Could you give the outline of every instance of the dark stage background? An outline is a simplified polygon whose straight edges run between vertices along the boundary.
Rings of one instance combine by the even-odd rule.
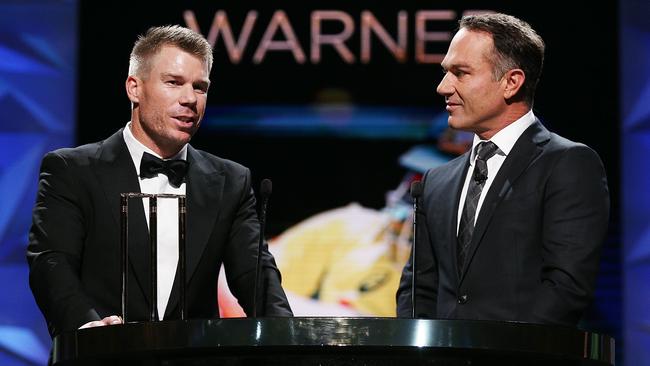
[[[225,9],[236,39],[249,10],[257,10],[258,17],[241,61],[237,65],[230,62],[221,37],[217,40],[208,101],[209,107],[202,129],[194,139],[193,145],[250,167],[257,181],[267,176],[275,182],[269,233],[274,234],[310,214],[353,201],[378,208],[384,204],[384,192],[398,184],[404,171],[397,163],[397,157],[415,144],[434,143],[437,138],[418,125],[416,134],[394,129],[372,138],[346,130],[294,132],[287,126],[237,130],[231,127],[238,122],[246,123],[246,114],[240,113],[226,121],[220,121],[218,112],[227,107],[245,111],[249,107],[281,107],[282,112],[307,106],[341,104],[363,108],[390,108],[407,113],[419,108],[419,115],[429,112],[431,120],[444,109],[443,99],[434,91],[442,76],[439,64],[422,64],[415,61],[413,42],[415,37],[414,16],[418,10],[453,10],[456,15],[453,20],[431,21],[427,28],[432,31],[453,31],[462,12],[474,9],[490,9],[509,13],[528,21],[547,42],[546,61],[535,104],[535,111],[550,129],[571,139],[589,144],[601,155],[607,168],[615,205],[618,192],[617,103],[616,60],[617,10],[614,3],[593,6],[584,1],[556,7],[539,3],[505,2],[412,1],[405,3],[367,2],[362,5],[341,2],[256,4],[232,1],[196,1],[159,5],[153,2],[99,4],[81,1],[80,8],[78,143],[98,141],[124,126],[130,115],[130,105],[124,91],[129,52],[136,37],[152,25],[184,24],[183,11],[192,9],[203,33],[207,34],[216,11]],[[310,13],[315,10],[341,10],[355,20],[355,30],[347,43],[357,62],[348,65],[329,45],[322,46],[322,58],[318,64],[310,63]],[[396,33],[397,13],[407,11],[409,44],[406,62],[400,64],[374,37],[371,61],[364,64],[359,60],[360,16],[362,10],[370,10],[393,38]],[[275,10],[284,10],[308,60],[299,65],[289,51],[269,51],[261,64],[255,64],[251,59]],[[449,42],[430,42],[430,52],[444,53]],[[337,22],[331,22],[322,32],[340,33],[342,27]],[[370,121],[364,127],[372,131],[383,127]],[[284,39],[282,31],[277,31],[275,40]]]
[[[206,118],[192,145],[251,167],[256,185],[264,177],[273,179],[274,191],[270,207],[268,234],[272,237],[310,215],[354,202],[377,210],[385,205],[386,192],[396,187],[407,170],[397,159],[413,145],[436,143],[440,133],[431,132],[444,114],[444,100],[434,91],[443,74],[438,63],[418,63],[415,56],[415,14],[421,10],[450,10],[455,15],[452,20],[430,21],[427,31],[452,32],[463,12],[479,9],[499,11],[517,16],[529,22],[545,40],[547,47],[545,65],[535,101],[534,111],[552,131],[593,147],[602,157],[608,173],[612,202],[610,233],[604,252],[596,300],[586,319],[587,326],[619,336],[621,319],[619,210],[617,44],[617,7],[615,3],[567,2],[555,5],[536,2],[437,1],[383,2],[264,3],[195,1],[162,5],[152,2],[98,4],[84,1],[80,5],[78,144],[100,140],[126,124],[130,114],[130,105],[124,91],[129,53],[136,36],[151,26],[165,24],[186,24],[183,15],[185,10],[192,10],[202,33],[207,35],[217,10],[225,10],[236,40],[240,34],[248,11],[255,10],[258,16],[246,48],[239,63],[230,62],[221,36],[217,39]],[[322,46],[322,59],[316,64],[310,58],[310,14],[315,10],[340,10],[354,19],[354,31],[346,43],[356,61],[348,64],[329,45]],[[374,37],[371,58],[366,64],[360,61],[360,17],[363,10],[371,11],[392,37],[396,36],[398,11],[405,11],[408,18],[408,47],[406,61],[401,63]],[[284,10],[307,60],[299,64],[290,51],[269,51],[262,63],[254,63],[253,55],[276,10]],[[335,126],[308,126],[314,113],[310,108],[341,106],[361,112]],[[251,124],[247,117],[256,118],[261,115],[282,121],[282,116],[304,117],[307,121],[301,124]],[[367,116],[383,113],[417,115],[412,121],[382,124]],[[431,53],[444,53],[449,42],[430,42],[427,49]],[[340,23],[332,22],[323,26],[323,33],[339,33],[343,28]],[[286,40],[286,34],[277,30],[274,40]],[[429,120],[416,120],[423,115],[429,115]]]

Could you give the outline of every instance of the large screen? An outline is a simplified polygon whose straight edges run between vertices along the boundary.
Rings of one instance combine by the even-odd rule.
[[[196,1],[161,5],[153,2],[81,4],[79,143],[101,140],[128,122],[130,106],[124,92],[129,52],[137,36],[153,25],[180,24],[202,33],[215,48],[206,116],[201,129],[192,142],[194,146],[251,167],[255,183],[270,177],[275,188],[270,201],[267,234],[283,275],[283,283],[297,315],[333,315],[340,314],[390,316],[395,315],[395,290],[410,247],[410,202],[406,188],[425,171],[464,152],[472,136],[448,129],[443,98],[435,92],[443,74],[440,63],[462,15],[494,11],[506,12],[528,21],[547,42],[546,60],[533,111],[551,130],[594,147],[604,159],[611,177],[617,174],[616,136],[617,105],[615,73],[615,6],[574,3],[553,6],[541,3],[463,2],[458,1],[253,3],[237,1]],[[242,315],[224,305],[224,315]],[[609,185],[616,191],[615,179]]]

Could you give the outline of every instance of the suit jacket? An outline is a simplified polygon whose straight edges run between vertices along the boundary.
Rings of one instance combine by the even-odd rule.
[[[546,130],[537,120],[519,138],[498,172],[486,195],[477,219],[465,265],[459,277],[456,258],[458,209],[462,186],[469,166],[469,152],[442,166],[428,171],[423,178],[424,189],[418,216],[416,263],[417,272],[416,313],[419,317],[462,319],[504,320],[573,325],[578,322],[584,309],[592,299],[602,243],[606,234],[609,211],[609,196],[604,168],[597,154],[587,146],[570,141]],[[411,294],[412,258],[404,268],[397,295],[398,316],[411,317]]]
[[[27,257],[30,267],[30,286],[37,302],[46,319],[52,336],[64,330],[73,330],[88,322],[121,312],[120,237],[120,192],[141,192],[136,171],[120,130],[104,141],[69,149],[61,149],[47,154],[42,161],[38,192],[29,239]],[[219,316],[217,301],[217,280],[223,262],[230,288],[248,315],[252,312],[254,283],[259,226],[249,170],[238,164],[189,147],[188,152],[189,171],[186,177],[187,209],[186,253],[186,295],[189,318],[213,318]],[[150,301],[149,241],[147,225],[141,200],[131,199],[129,211],[129,320],[147,320]],[[271,255],[265,245],[262,260],[265,291],[257,312],[270,316],[292,316],[291,311],[280,283],[280,274]],[[179,301],[179,278],[177,272],[164,319],[180,318]]]

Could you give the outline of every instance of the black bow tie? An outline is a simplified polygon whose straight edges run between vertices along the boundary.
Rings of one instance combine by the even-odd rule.
[[[141,161],[140,168],[140,178],[152,178],[161,173],[167,175],[169,181],[172,186],[177,187],[181,185],[188,170],[189,164],[187,161],[178,159],[172,160],[163,160],[144,151]]]

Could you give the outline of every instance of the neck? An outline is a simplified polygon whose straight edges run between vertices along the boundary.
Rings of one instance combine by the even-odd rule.
[[[499,117],[495,122],[491,128],[485,130],[479,131],[475,131],[475,133],[480,139],[485,140],[489,140],[497,133],[522,117],[530,111],[531,107],[526,104],[522,103],[510,104],[507,109]]]

